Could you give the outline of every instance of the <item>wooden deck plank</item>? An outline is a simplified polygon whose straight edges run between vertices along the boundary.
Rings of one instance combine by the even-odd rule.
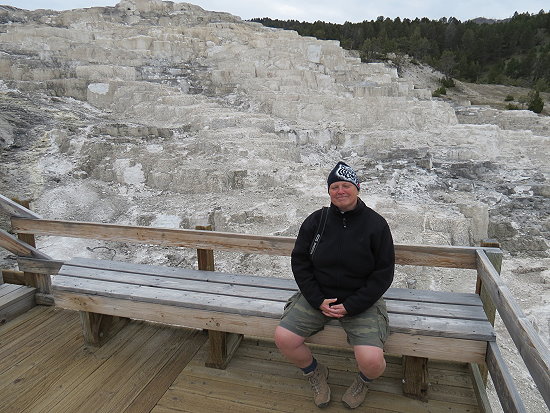
[[[27,353],[27,357],[23,358],[2,373],[4,384],[0,385],[0,390],[3,394],[2,403],[14,411],[27,411],[28,405],[32,403],[34,399],[42,396],[47,388],[47,382],[58,374],[69,365],[70,356],[72,353],[71,348],[80,338],[75,334],[76,322],[72,323],[68,322],[65,326],[73,330],[72,334],[49,334],[43,329],[35,330],[36,335],[44,337],[41,347]],[[22,394],[21,390],[23,386],[35,389],[31,394]],[[43,346],[55,348],[55,351],[42,351]],[[17,354],[13,354],[12,360],[19,358]],[[13,349],[13,353],[19,353],[18,349]],[[47,374],[48,380],[44,379]]]
[[[1,325],[26,312],[35,306],[35,297],[36,288],[21,285],[7,284],[0,284],[0,325]]]
[[[155,376],[150,379],[136,398],[133,399],[124,412],[127,413],[148,413],[151,409],[155,407],[166,391],[183,369],[193,358],[198,350],[203,346],[207,339],[207,334],[200,334],[196,331],[179,329],[181,331],[185,331],[187,335],[186,339],[179,338],[179,344],[171,356],[158,371]]]
[[[135,397],[143,388],[147,384],[150,377],[155,375],[157,371],[157,365],[163,360],[170,359],[174,348],[179,348],[180,339],[186,340],[185,335],[178,334],[175,329],[163,328],[155,328],[155,333],[128,358],[123,363],[118,371],[103,381],[101,387],[88,397],[85,402],[78,407],[82,411],[93,411],[96,405],[106,398],[110,398],[107,405],[110,411],[121,412],[126,409]],[[121,375],[127,380],[121,379]]]
[[[60,322],[69,327],[71,326],[70,322],[71,317],[65,312],[57,319],[47,319],[41,324],[40,329],[25,331],[21,334],[17,336],[10,335],[3,337],[0,349],[0,374],[4,376],[6,369],[10,369],[10,365],[14,365],[21,362],[27,358],[33,357],[37,354],[41,354],[41,349],[59,336],[59,332],[55,327]]]
[[[107,398],[113,395],[105,391],[104,382],[115,376],[115,378],[120,370],[120,379],[125,380],[129,379],[123,374],[125,364],[137,350],[155,334],[155,330],[145,326],[139,331],[140,340],[132,340],[125,343],[117,352],[115,357],[111,357],[111,362],[102,364],[81,382],[77,386],[62,402],[55,406],[54,410],[59,413],[69,413],[79,411],[91,411],[88,409],[82,409],[81,406],[91,397],[96,393],[100,392]],[[107,403],[106,399],[101,403]]]
[[[51,317],[51,312],[44,311],[44,307],[35,307],[17,317],[17,323],[11,322],[1,326],[4,335],[0,335],[0,350],[6,343],[5,339],[11,335],[11,337],[18,337],[17,331],[22,333],[32,330],[34,326],[40,325],[43,322]],[[53,307],[49,307],[49,311],[62,311],[61,309]]]
[[[198,379],[210,378],[214,377],[218,380],[224,380],[230,374],[231,382],[251,386],[256,386],[261,390],[282,392],[291,395],[309,394],[309,386],[302,376],[301,372],[280,357],[276,356],[277,350],[272,343],[265,341],[255,349],[251,347],[250,340],[245,340],[239,349],[238,354],[232,361],[227,372],[213,372],[202,364],[200,360],[207,356],[199,353],[196,359],[187,366],[184,373]],[[466,364],[447,363],[448,368],[447,373],[454,370],[464,376],[469,385],[465,387],[462,381],[457,387],[455,381],[451,379],[445,381],[433,379],[432,371],[430,383],[436,384],[431,392],[431,399],[444,402],[451,402],[474,406],[476,402]],[[336,356],[331,356],[331,349],[321,353],[315,346],[315,355],[318,360],[330,368],[330,378],[329,382],[346,387],[350,383],[357,371],[353,353],[351,349]],[[401,382],[402,378],[402,371],[401,358],[388,356],[387,361],[387,368],[382,377],[371,384],[371,390],[402,396]],[[269,362],[266,368],[266,353]],[[272,353],[276,357],[269,357]],[[440,374],[441,370],[435,370]],[[450,375],[456,377],[456,373]]]
[[[0,284],[0,305],[4,302],[3,297],[19,289],[20,287],[21,286],[15,284],[3,283],[4,284]]]
[[[94,348],[86,349],[82,344],[79,348],[81,357],[76,357],[71,364],[57,380],[52,380],[50,388],[46,397],[37,400],[28,408],[32,411],[48,412],[52,411],[56,411],[57,407],[63,404],[70,394],[91,374],[103,364],[109,362],[110,358],[117,355],[121,347],[125,345],[128,341],[138,339],[140,331],[144,328],[143,323],[137,322],[133,322],[115,336],[115,337],[100,348]],[[80,335],[80,328],[76,331]]]
[[[0,413],[13,413],[12,407],[27,407],[20,411],[38,412],[66,412],[77,413],[122,411],[135,413],[131,406],[141,405],[147,397],[147,392],[153,389],[157,396],[164,390],[165,392],[152,411],[158,413],[230,411],[240,412],[257,411],[319,411],[312,402],[308,385],[299,371],[283,359],[271,340],[245,339],[228,369],[223,371],[204,368],[208,343],[204,343],[204,335],[200,332],[191,341],[185,332],[189,330],[133,321],[101,348],[86,348],[81,341],[77,313],[52,308],[38,307],[26,314],[0,327],[0,339],[9,339],[21,335],[29,338],[53,329],[54,334],[41,342],[40,352],[29,352],[22,361],[27,366],[38,366],[38,362],[46,364],[27,376],[32,380],[10,381],[2,390],[2,395],[18,394],[6,398],[11,404],[0,403]],[[402,396],[399,374],[401,358],[389,356],[387,369],[383,377],[375,382],[364,407],[360,411],[387,413],[426,413],[431,412],[474,413],[479,411],[476,406],[459,402],[468,398],[469,372],[460,377],[462,365],[445,362],[434,362],[430,381],[436,384],[432,399],[426,404]],[[315,354],[332,368],[330,381],[334,394],[331,411],[348,412],[338,400],[355,373],[355,365],[349,349],[335,349],[325,346],[315,346]],[[176,357],[181,357],[182,364],[188,363],[176,378],[173,386],[169,387],[170,379],[159,380]],[[0,363],[11,363],[10,358],[20,350],[13,345],[9,352],[0,348],[9,359],[0,359]],[[195,345],[201,349],[186,355],[175,355]],[[136,411],[149,411],[154,398],[146,402],[148,407]],[[93,410],[87,401],[90,396],[94,401]],[[33,334],[27,334],[25,327],[32,329]],[[148,347],[140,357],[141,347]],[[127,410],[112,410],[121,408],[127,404]],[[55,322],[46,322],[50,316]],[[153,347],[160,350],[154,355]],[[170,330],[171,334],[160,333]]]

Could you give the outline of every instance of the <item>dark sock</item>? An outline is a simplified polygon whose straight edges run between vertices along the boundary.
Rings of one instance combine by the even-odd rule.
[[[367,377],[361,372],[359,372],[359,375],[362,380],[367,383],[370,382],[372,382],[372,379],[370,379]]]
[[[316,359],[314,358],[313,357],[312,363],[308,366],[304,368],[300,369],[302,370],[304,374],[307,374],[313,371],[317,368],[317,364],[318,364]]]

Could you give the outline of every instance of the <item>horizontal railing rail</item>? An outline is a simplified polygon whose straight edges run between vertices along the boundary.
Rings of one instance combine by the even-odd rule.
[[[205,249],[284,256],[290,256],[295,241],[295,237],[271,236],[264,236],[203,230],[159,228],[100,223],[37,219],[12,217],[12,229],[18,233],[48,236],[57,236],[83,238],[108,241],[133,242],[148,244]],[[395,244],[396,264],[471,269],[477,269],[476,252],[480,247],[438,246]]]
[[[546,404],[550,408],[550,352],[530,322],[513,297],[511,292],[491,263],[484,251],[477,251],[478,273],[502,320],[526,365]]]

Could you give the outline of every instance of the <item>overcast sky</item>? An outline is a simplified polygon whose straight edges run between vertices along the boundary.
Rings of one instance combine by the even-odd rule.
[[[321,20],[327,22],[342,23],[346,21],[357,22],[368,20],[375,20],[379,15],[393,19],[396,17],[412,19],[426,17],[430,19],[438,19],[442,17],[454,17],[462,21],[478,17],[501,19],[511,17],[515,11],[522,12],[537,13],[542,9],[547,13],[550,9],[550,1],[526,0],[521,1],[513,0],[458,0],[452,1],[432,0],[292,0],[196,0],[190,2],[207,10],[222,11],[239,16],[243,19],[250,19],[256,17],[268,17],[286,20],[291,19],[302,21],[312,21]],[[58,10],[99,6],[113,6],[119,2],[115,0],[0,0],[0,4],[6,4],[29,10],[44,8]]]

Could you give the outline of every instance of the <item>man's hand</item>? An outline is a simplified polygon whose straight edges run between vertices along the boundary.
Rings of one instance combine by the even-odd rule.
[[[331,306],[329,305],[337,301],[336,297],[332,299],[325,299],[319,307],[324,315],[333,318],[340,318],[346,315],[347,311],[343,305],[344,304],[338,304]]]

